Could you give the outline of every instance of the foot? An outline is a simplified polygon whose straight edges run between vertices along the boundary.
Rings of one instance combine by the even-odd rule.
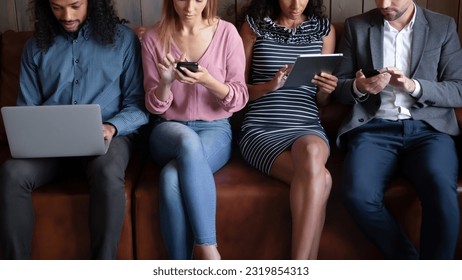
[[[198,260],[221,260],[221,257],[219,253],[216,245],[194,245],[193,259]]]

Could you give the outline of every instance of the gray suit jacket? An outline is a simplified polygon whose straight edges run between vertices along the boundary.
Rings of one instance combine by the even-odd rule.
[[[422,95],[411,108],[411,114],[413,119],[425,121],[437,130],[450,135],[456,135],[460,133],[453,107],[462,107],[462,51],[460,47],[460,43],[453,18],[421,8],[416,5],[416,17],[413,29],[411,69],[411,78],[416,79],[422,86]],[[337,139],[337,145],[342,146],[342,135],[351,130],[366,123],[372,119],[379,108],[381,100],[379,95],[368,95],[362,99],[355,98],[353,90],[353,83],[356,71],[360,69],[378,69],[383,68],[383,38],[384,30],[383,17],[378,9],[374,9],[366,13],[345,20],[343,37],[340,44],[340,51],[345,55],[338,69],[334,74],[339,78],[338,86],[333,93],[334,98],[345,104],[354,104],[351,114],[340,127]]]

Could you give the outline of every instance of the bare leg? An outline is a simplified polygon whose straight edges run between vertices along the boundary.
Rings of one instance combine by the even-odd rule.
[[[271,171],[271,175],[289,184],[290,184],[290,203],[292,215],[292,259],[316,259],[317,255],[322,231],[324,224],[326,206],[331,187],[331,179],[330,174],[325,167],[328,155],[328,147],[324,141],[316,136],[306,136],[298,139],[294,142],[290,151],[286,151],[277,158],[273,164]]]

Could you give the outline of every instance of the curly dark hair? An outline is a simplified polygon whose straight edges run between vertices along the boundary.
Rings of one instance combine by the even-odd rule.
[[[281,12],[279,0],[250,0],[248,4],[243,7],[239,15],[238,23],[241,24],[243,23],[246,15],[252,17],[256,23],[262,22],[265,17],[269,17],[273,20],[277,19]],[[315,16],[322,18],[326,17],[325,12],[325,7],[322,0],[309,0],[308,4],[306,8],[303,13],[305,15],[308,17]]]
[[[114,4],[112,0],[88,0],[88,10],[87,21],[89,22],[92,33],[102,44],[112,44],[115,40],[117,33],[116,25],[120,23],[123,24],[129,22],[124,19],[120,19],[117,15]],[[31,0],[29,4],[30,9],[33,13],[35,19],[34,24],[35,28],[34,35],[37,40],[37,45],[42,51],[46,51],[53,43],[56,36],[64,32],[60,24],[52,12],[49,0]]]

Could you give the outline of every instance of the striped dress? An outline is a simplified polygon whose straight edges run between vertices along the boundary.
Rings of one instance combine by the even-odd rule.
[[[326,135],[320,122],[318,108],[316,102],[316,88],[312,83],[296,88],[281,88],[265,95],[256,100],[249,103],[241,129],[239,137],[239,147],[245,160],[264,173],[269,174],[272,165],[277,156],[290,147],[298,137],[309,135],[315,135],[320,137],[328,144]],[[278,25],[269,18],[265,18],[264,22],[257,25],[252,18],[247,16],[246,20],[256,35],[256,41],[254,45],[250,83],[255,84],[266,82],[272,79],[278,70],[286,64],[292,64],[298,55],[320,53],[322,49],[322,40],[330,31],[330,19],[310,18],[294,29],[289,29]]]

